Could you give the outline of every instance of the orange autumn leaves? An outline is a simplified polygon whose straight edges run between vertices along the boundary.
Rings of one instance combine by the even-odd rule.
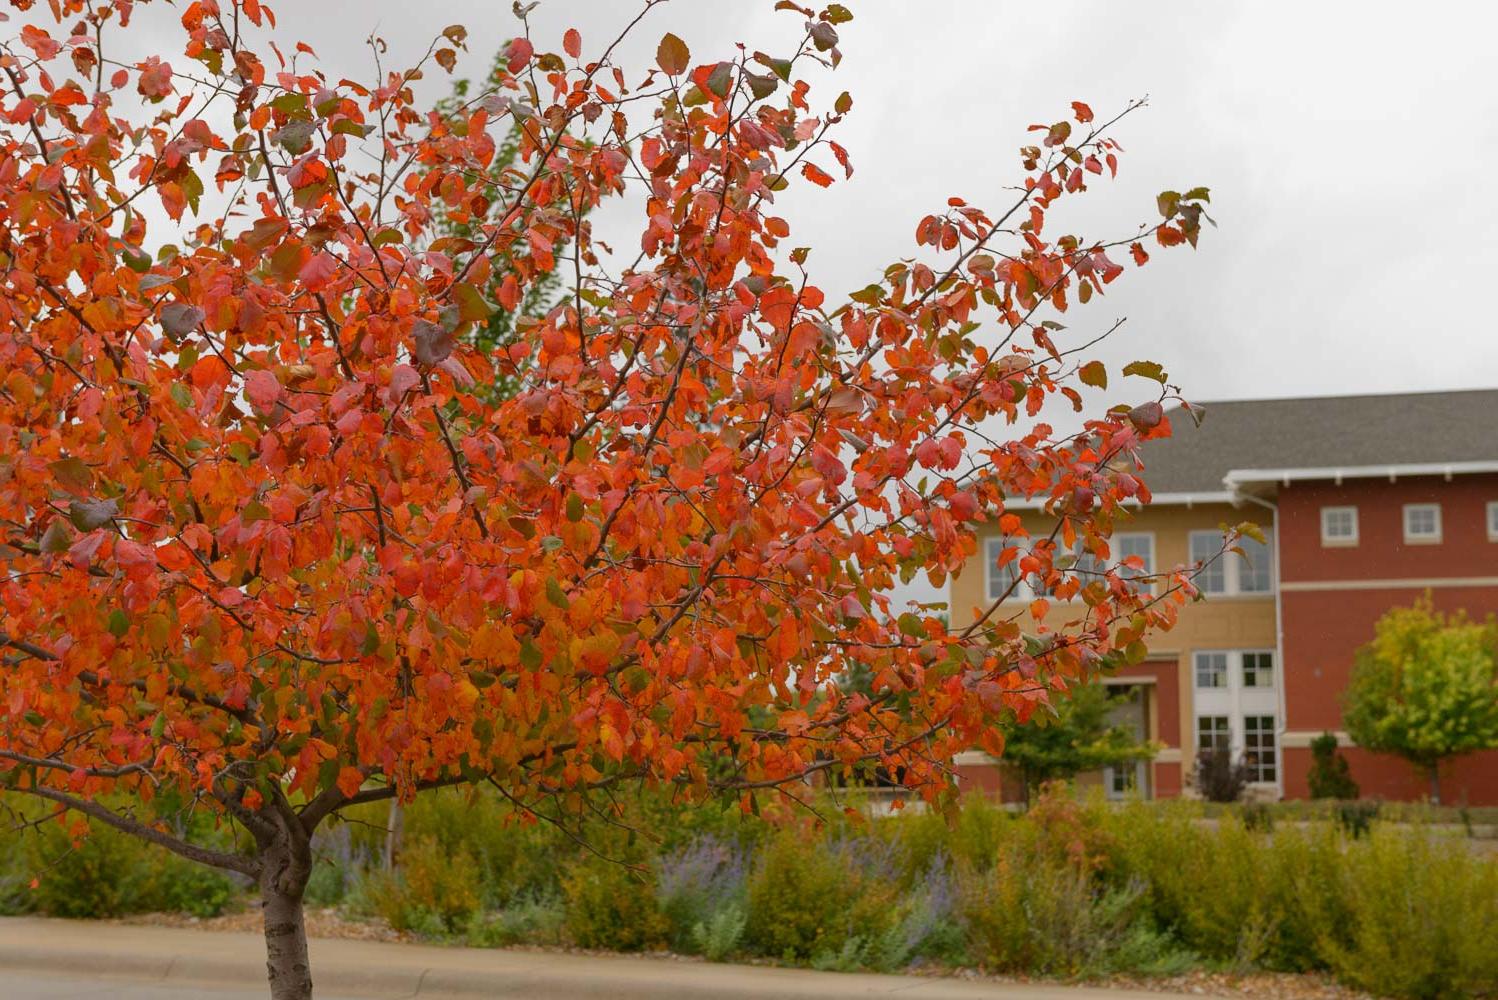
[[[997,721],[1037,710],[1053,683],[1124,662],[1139,635],[1171,624],[1177,597],[1166,580],[1151,594],[1110,562],[1110,531],[1145,488],[1128,469],[1140,442],[1169,428],[1118,406],[1062,437],[1029,418],[1107,386],[1106,372],[1071,353],[1049,312],[1098,295],[1121,274],[1110,241],[1046,233],[1046,211],[1116,164],[1116,143],[1083,105],[1021,153],[1025,180],[1013,202],[987,211],[956,200],[920,222],[914,253],[847,297],[820,286],[775,199],[792,182],[824,188],[853,172],[847,151],[827,136],[853,107],[846,95],[818,110],[812,81],[838,61],[843,8],[786,10],[805,30],[797,48],[704,61],[667,33],[651,67],[616,66],[609,42],[568,31],[555,52],[527,29],[506,44],[495,75],[445,111],[418,104],[413,75],[452,66],[466,33],[441,29],[432,64],[363,81],[342,79],[282,36],[266,4],[197,0],[181,10],[178,44],[115,78],[79,74],[98,38],[133,30],[110,11],[66,1],[5,57],[21,83],[0,104],[13,129],[0,138],[0,324],[0,520],[7,574],[0,582],[0,782],[152,796],[166,786],[203,794],[232,812],[283,796],[332,804],[377,790],[492,779],[523,801],[631,780],[668,783],[690,794],[777,788],[823,771],[882,766],[929,795],[944,787],[952,754],[992,742]],[[1068,607],[1064,623],[985,608],[896,607],[890,589],[919,574],[940,585],[975,553],[977,533],[1003,520],[1023,570]],[[562,279],[554,305],[514,319],[515,340],[489,352],[475,347],[481,327],[553,272]],[[617,199],[640,214],[639,244],[609,255],[594,239],[589,211]],[[1197,188],[1162,204],[1157,233],[1194,231],[1207,193]],[[1020,498],[1047,504],[1058,519],[1054,538],[1026,538],[1008,506]],[[1075,571],[1079,549],[1114,567],[1096,576]],[[493,169],[499,141],[520,145],[516,167]],[[115,95],[130,86],[160,101],[144,109]],[[437,218],[462,220],[466,236],[437,236]],[[199,116],[210,95],[227,114]]]

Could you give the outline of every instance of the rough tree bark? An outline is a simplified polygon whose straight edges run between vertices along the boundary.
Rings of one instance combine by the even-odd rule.
[[[313,990],[305,927],[303,897],[312,869],[310,836],[295,814],[281,817],[273,834],[260,838],[261,858],[260,881],[268,978],[272,1000],[311,1000]]]

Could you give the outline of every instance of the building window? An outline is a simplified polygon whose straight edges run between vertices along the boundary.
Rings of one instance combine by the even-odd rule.
[[[1357,508],[1352,506],[1321,507],[1321,537],[1323,546],[1352,546],[1358,544],[1358,515]]]
[[[1273,652],[1246,652],[1241,654],[1242,660],[1242,687],[1247,688],[1274,688]]]
[[[1212,716],[1198,716],[1197,721],[1197,746],[1199,751],[1231,750],[1231,734],[1228,715],[1214,715]]]
[[[1248,769],[1250,782],[1273,783],[1277,781],[1277,766],[1275,720],[1274,715],[1246,715],[1244,719],[1244,762]]]
[[[1191,562],[1199,568],[1194,577],[1195,584],[1204,594],[1226,594],[1226,565],[1221,553],[1224,538],[1219,532],[1199,531],[1190,533],[1189,543]]]
[[[1486,515],[1487,533],[1489,541],[1498,541],[1498,501],[1493,502],[1488,502],[1486,506]]]
[[[1019,552],[1004,566],[998,566],[999,559],[1004,550],[1014,544],[1012,539],[999,537],[985,539],[986,582],[987,593],[989,601],[996,601],[1004,598],[1017,599],[1023,596],[1014,585],[1018,574]]]
[[[1121,533],[1113,536],[1111,548],[1120,565],[1120,574],[1127,578],[1134,578],[1151,575],[1154,571],[1154,535],[1150,533]],[[1137,569],[1123,565],[1124,560],[1137,556],[1141,561],[1142,567]]]
[[[1200,652],[1195,654],[1195,673],[1196,687],[1200,689],[1226,688],[1228,684],[1228,654],[1224,652]]]
[[[1239,547],[1242,551],[1242,555],[1235,559],[1237,570],[1238,593],[1268,593],[1272,588],[1272,551],[1270,543],[1272,539],[1270,532],[1265,532],[1265,543],[1245,536],[1239,539]]]
[[[1203,593],[1211,595],[1264,594],[1272,592],[1274,578],[1272,532],[1264,532],[1265,542],[1241,536],[1235,544],[1241,553],[1223,552],[1224,536],[1217,531],[1193,531],[1189,537],[1190,560],[1200,568],[1193,580]]]
[[[1441,511],[1439,504],[1428,504],[1406,504],[1403,509],[1404,541],[1408,544],[1427,544],[1440,543],[1442,534]]]

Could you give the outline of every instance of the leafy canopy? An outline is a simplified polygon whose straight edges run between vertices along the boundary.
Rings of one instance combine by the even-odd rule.
[[[1126,696],[1112,693],[1100,682],[1078,684],[1057,701],[1054,712],[1035,716],[1027,723],[1009,728],[1004,750],[1005,758],[1019,770],[1028,789],[1035,789],[1047,781],[1072,778],[1081,773],[1111,766],[1120,766],[1151,758],[1157,747],[1138,738],[1131,728],[1116,721],[1113,712],[1127,703]]]
[[[1469,621],[1463,612],[1448,615],[1435,610],[1428,596],[1411,607],[1392,609],[1376,622],[1374,640],[1358,651],[1343,706],[1344,723],[1352,740],[1367,749],[1398,754],[1420,767],[1431,768],[1446,757],[1498,746],[1498,623]]]
[[[567,32],[557,52],[521,22],[488,83],[435,110],[418,104],[414,81],[455,61],[465,30],[443,29],[421,65],[357,81],[324,71],[260,0],[192,0],[167,51],[127,64],[115,58],[154,37],[130,20],[147,2],[37,4],[4,49],[0,144],[0,649],[0,783],[126,825],[99,797],[146,806],[164,790],[242,823],[262,846],[301,838],[340,805],[485,779],[528,808],[630,780],[753,799],[824,770],[876,765],[933,798],[949,787],[947,761],[966,747],[1002,750],[1001,721],[1027,718],[1059,689],[1142,654],[1145,635],[1172,622],[1190,581],[1132,578],[1109,559],[1109,537],[1126,504],[1150,499],[1132,461],[1142,441],[1167,434],[1165,374],[1157,363],[1129,367],[1158,393],[1058,436],[1041,415],[1106,389],[1107,373],[1053,317],[1101,295],[1125,270],[1111,255],[1197,242],[1207,191],[1162,194],[1156,219],[1121,241],[1052,232],[1048,213],[1117,172],[1116,124],[1079,102],[1020,151],[1021,183],[995,210],[953,199],[917,222],[912,250],[846,298],[821,288],[776,199],[792,185],[823,188],[852,176],[851,154],[833,138],[853,99],[814,100],[813,84],[837,64],[846,8],[775,5],[805,25],[793,51],[700,57],[666,34],[653,67],[616,64],[617,41]],[[986,608],[893,607],[890,587],[920,573],[940,585],[975,553],[975,532],[996,526],[1016,543],[1002,555],[1066,606],[1048,620],[1046,599],[1011,617]],[[613,199],[637,213],[639,242],[610,253],[593,237],[590,212]],[[1031,539],[1008,504],[1035,499],[1054,516],[1054,531]],[[257,873],[260,862],[190,848],[154,825],[149,836],[200,859]],[[867,690],[844,693],[834,679],[867,669]],[[518,317],[497,339],[483,336],[498,311]],[[1078,551],[1107,568],[1080,573]]]

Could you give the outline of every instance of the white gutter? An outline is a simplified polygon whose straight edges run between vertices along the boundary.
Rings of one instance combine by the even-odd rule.
[[[1235,493],[1231,490],[1215,491],[1153,493],[1149,506],[1182,505],[1189,509],[1196,504],[1226,504],[1235,502]],[[1005,500],[1004,507],[1008,510],[1042,510],[1051,498],[1040,498]],[[1137,498],[1129,498],[1122,502],[1129,505],[1142,505]]]
[[[1280,549],[1281,533],[1278,528],[1278,508],[1276,503],[1241,492],[1235,494],[1236,498],[1270,509],[1272,516],[1272,583],[1274,594],[1276,645],[1275,655],[1277,708],[1276,748],[1277,752],[1276,783],[1277,792],[1280,798],[1284,798],[1285,758],[1285,735],[1288,731],[1286,687],[1287,673],[1284,655],[1284,637]]]
[[[1402,476],[1442,476],[1448,480],[1460,474],[1498,473],[1498,461],[1486,460],[1442,463],[1420,463],[1331,467],[1315,467],[1268,469],[1231,469],[1222,480],[1230,492],[1239,493],[1243,487],[1253,484],[1274,484],[1287,485],[1293,481],[1316,480],[1331,480],[1339,483],[1346,478],[1376,478],[1387,477],[1391,482]]]

